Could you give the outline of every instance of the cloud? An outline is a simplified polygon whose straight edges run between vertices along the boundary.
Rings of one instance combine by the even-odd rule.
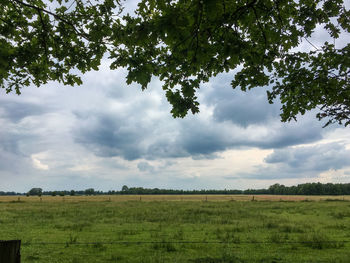
[[[190,116],[186,119],[157,118],[151,119],[136,118],[137,112],[132,111],[120,113],[116,111],[96,111],[85,115],[80,113],[76,115],[78,124],[73,132],[74,140],[99,156],[108,157],[118,156],[128,160],[146,159],[192,157],[196,159],[206,158],[212,159],[217,157],[216,153],[222,152],[228,149],[244,147],[254,147],[265,149],[281,148],[301,144],[315,142],[323,138],[323,131],[319,128],[320,124],[309,118],[303,119],[296,123],[282,124],[277,120],[269,121],[268,126],[253,124],[246,127],[239,126],[229,122],[219,122],[199,116]]]
[[[122,96],[118,93],[116,89],[108,93],[109,97],[104,98],[103,105],[87,110],[74,109],[75,125],[72,131],[74,141],[101,157],[120,157],[130,161],[140,159],[153,160],[161,158],[177,158],[190,157],[194,159],[214,159],[218,157],[217,153],[232,149],[247,147],[266,149],[280,148],[319,141],[323,138],[325,130],[321,129],[322,125],[310,113],[300,117],[297,122],[280,123],[277,106],[268,104],[260,89],[250,91],[248,99],[240,101],[242,92],[233,92],[229,86],[219,87],[214,86],[205,87],[201,94],[202,113],[195,115],[189,115],[182,119],[173,119],[168,112],[169,106],[162,93],[159,81],[153,81],[149,93],[141,93],[132,86],[128,89],[122,89]],[[231,116],[226,108],[231,100],[244,110],[238,110],[240,117]],[[260,105],[251,108],[245,101],[250,101],[251,105]],[[227,75],[222,82],[218,81],[224,85]]]
[[[86,119],[82,125],[78,128],[79,130],[75,136],[77,142],[85,145],[96,154],[103,157],[121,156],[128,160],[134,160],[139,158],[141,154],[141,147],[140,142],[142,139],[141,135],[138,131],[142,131],[138,124],[132,125],[127,125],[124,120],[110,114],[100,114],[96,113],[90,118]]]
[[[325,172],[334,170],[335,171],[350,167],[350,150],[346,148],[346,144],[342,143],[327,143],[323,144],[295,147],[290,147],[283,149],[276,149],[264,159],[265,163],[264,165],[255,166],[255,171],[251,173],[244,173],[240,174],[243,178],[266,179],[297,178],[307,178],[316,177]]]
[[[0,118],[4,118],[11,122],[17,122],[28,116],[42,115],[48,111],[48,109],[43,106],[32,102],[19,101],[3,100],[5,101],[1,101],[0,108]]]
[[[10,152],[0,148],[0,179],[4,179],[2,175],[4,173],[9,173],[14,175],[12,176],[16,176],[19,174],[25,171],[30,171],[31,165],[31,161],[29,157],[24,155],[18,155],[14,152]]]
[[[213,118],[218,122],[229,121],[243,127],[246,127],[250,125],[264,124],[271,120],[279,118],[281,104],[277,102],[274,104],[269,104],[267,100],[266,88],[262,87],[245,92],[242,91],[238,88],[233,90],[230,83],[234,75],[230,74],[221,74],[210,82],[206,87],[208,89],[205,93],[205,101],[209,106],[213,106]]]
[[[347,149],[334,147],[332,155],[320,161],[322,165],[312,166],[318,159],[313,153],[317,148],[302,153],[300,145],[312,143],[316,145],[328,138],[335,140],[342,136],[344,145],[350,140],[345,128],[332,128],[322,129],[322,124],[315,119],[312,112],[300,117],[297,122],[281,123],[279,119],[279,104],[267,104],[265,89],[254,89],[246,93],[230,89],[231,74],[223,74],[212,80],[199,91],[201,113],[194,116],[190,114],[183,119],[174,119],[170,114],[170,107],[161,88],[161,81],[153,79],[149,88],[143,93],[137,85],[125,86],[125,70],[109,71],[104,61],[99,72],[91,72],[83,76],[85,83],[83,87],[64,87],[51,83],[41,89],[31,88],[23,90],[22,96],[10,95],[0,96],[0,176],[3,188],[8,190],[21,189],[26,192],[31,187],[41,186],[45,189],[71,188],[82,189],[93,187],[97,189],[119,189],[123,184],[150,187],[202,188],[229,187],[227,179],[234,179],[231,187],[238,188],[242,185],[248,185],[246,178],[260,178],[253,182],[270,178],[291,178],[316,175],[325,170],[346,166]],[[250,150],[260,152],[256,157],[249,154]],[[230,150],[235,153],[228,158],[224,158]],[[300,165],[304,159],[307,165]],[[234,162],[232,158],[241,160]],[[273,151],[270,156],[265,155]],[[344,153],[343,157],[338,155]]]
[[[47,170],[49,169],[48,165],[44,164],[39,160],[38,159],[32,158],[33,164],[35,168],[42,170]]]
[[[143,172],[149,172],[151,173],[155,171],[154,167],[147,162],[139,162],[137,166],[140,171]]]
[[[275,152],[274,150],[273,154],[268,155],[265,159],[265,162],[268,163],[282,163],[286,161],[291,159],[292,157],[292,153],[286,149],[282,149],[284,150],[278,150],[278,155],[276,150]]]
[[[341,143],[329,143],[327,144],[322,144],[314,146],[292,148],[290,149],[277,149],[270,155],[264,160],[268,163],[272,163],[270,162],[273,161],[285,164],[292,168],[296,168],[308,171],[324,171],[332,169],[336,170],[350,165],[350,150],[347,150],[345,145]],[[280,160],[277,159],[281,156]]]

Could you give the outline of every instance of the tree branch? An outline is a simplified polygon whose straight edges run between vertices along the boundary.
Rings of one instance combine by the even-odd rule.
[[[42,40],[44,48],[44,50],[46,58],[46,63],[49,64],[49,56],[47,47],[46,36],[47,32],[46,30],[46,26],[43,20],[42,16],[41,11],[37,10],[39,15],[42,26],[42,32],[43,30],[42,36]]]
[[[59,20],[68,25],[72,27],[73,29],[77,34],[78,35],[86,39],[86,40],[90,40],[89,39],[88,35],[84,32],[80,32],[75,26],[75,25],[61,16],[54,13],[50,11],[34,5],[29,4],[19,0],[11,0],[21,5],[37,10],[38,12],[42,12],[47,13],[47,14],[52,16],[57,20]]]

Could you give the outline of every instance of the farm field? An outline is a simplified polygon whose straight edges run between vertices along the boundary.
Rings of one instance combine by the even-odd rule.
[[[66,262],[70,263],[115,262],[189,262],[195,263],[268,262],[350,262],[350,206],[349,197],[285,196],[254,196],[254,202],[252,196],[201,196],[140,196],[124,196],[77,196],[53,197],[49,196],[37,197],[0,197],[0,240],[22,239],[22,262]]]

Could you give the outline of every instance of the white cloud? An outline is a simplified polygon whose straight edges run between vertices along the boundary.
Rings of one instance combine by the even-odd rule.
[[[41,170],[49,170],[49,166],[48,165],[43,163],[43,162],[44,161],[39,159],[45,158],[46,153],[45,152],[41,152],[43,153],[33,154],[32,153],[31,157],[34,168]]]

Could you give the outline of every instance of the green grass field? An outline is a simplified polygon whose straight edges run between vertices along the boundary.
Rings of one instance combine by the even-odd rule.
[[[216,201],[196,201],[190,201],[175,199],[179,201],[169,201],[164,197],[155,201],[151,198],[146,201],[126,201],[105,197],[96,197],[69,199],[43,197],[41,202],[34,198],[17,198],[13,200],[0,200],[0,240],[22,239],[22,262],[66,262],[70,263],[109,262],[185,262],[201,263],[234,262],[350,262],[350,202],[331,199],[327,201],[231,201],[235,199]],[[203,196],[197,200],[205,200]]]

